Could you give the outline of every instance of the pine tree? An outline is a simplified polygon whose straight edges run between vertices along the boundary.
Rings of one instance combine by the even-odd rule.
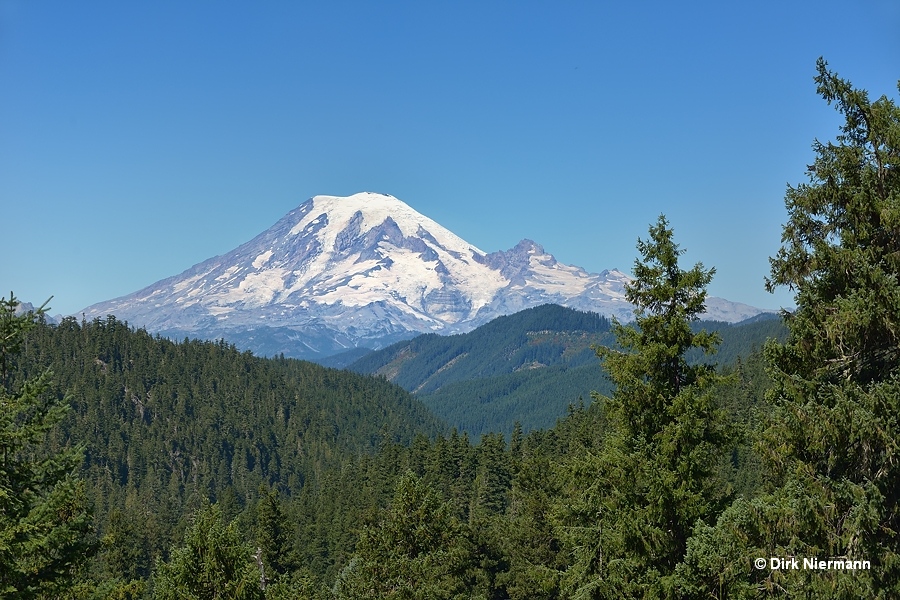
[[[509,493],[509,508],[502,523],[504,548],[509,562],[509,570],[500,577],[510,600],[556,600],[561,597],[559,586],[561,571],[565,568],[566,556],[562,555],[559,538],[552,521],[553,501],[560,493],[558,483],[560,478],[554,477],[552,465],[557,457],[552,442],[545,445],[535,441],[544,437],[556,440],[555,434],[563,429],[559,426],[548,431],[532,433],[519,444],[518,468]],[[571,416],[563,423],[573,420]]]
[[[91,518],[84,495],[83,483],[74,475],[82,460],[83,448],[76,446],[50,454],[44,447],[46,436],[68,411],[68,399],[52,398],[48,392],[51,376],[49,372],[19,382],[16,360],[27,332],[34,328],[45,308],[16,315],[19,304],[12,293],[9,298],[0,300],[0,597],[31,598],[58,594],[68,586],[77,569],[91,554],[93,546],[86,538],[91,529]]]
[[[814,598],[900,598],[900,337],[900,107],[885,96],[870,102],[868,94],[830,72],[824,59],[818,59],[816,81],[818,94],[841,113],[845,121],[835,142],[814,142],[815,160],[807,169],[809,182],[788,188],[785,200],[789,215],[767,287],[787,286],[795,291],[796,311],[784,314],[790,335],[784,344],[770,343],[765,352],[775,386],[768,396],[772,416],[759,445],[771,474],[772,486],[764,496],[736,503],[723,514],[717,527],[698,530],[689,565],[698,590],[716,588],[719,597],[749,597],[763,589]],[[753,556],[872,561],[869,569],[752,569],[749,564]],[[710,549],[718,548],[718,561]]]
[[[870,103],[867,93],[829,71],[823,59],[818,60],[816,81],[819,94],[830,104],[834,102],[845,121],[835,143],[815,143],[816,160],[807,171],[811,182],[788,189],[786,197],[789,219],[784,228],[782,247],[772,262],[772,277],[767,286],[786,285],[796,289],[797,310],[786,320],[791,334],[785,345],[771,345],[768,356],[777,386],[771,400],[777,414],[765,439],[773,469],[783,483],[776,496],[807,505],[808,515],[792,515],[793,540],[780,531],[779,545],[792,554],[872,560],[879,566],[866,577],[833,573],[828,577],[812,577],[811,585],[845,589],[847,594],[896,596],[900,591],[900,463],[900,422],[900,216],[900,107],[886,97]]]
[[[257,540],[259,559],[262,563],[264,571],[264,583],[276,582],[292,569],[291,551],[288,543],[285,518],[277,489],[267,489],[261,485],[257,511]]]
[[[435,491],[410,473],[406,473],[398,482],[394,499],[377,524],[365,528],[357,545],[356,552],[350,563],[341,573],[335,586],[337,599],[373,598],[421,600],[460,599],[470,597],[468,575],[472,565],[471,549],[463,534],[461,525]]]
[[[610,398],[597,398],[604,403],[608,430],[597,453],[587,450],[577,454],[562,473],[571,492],[559,508],[562,535],[571,545],[575,562],[565,575],[564,586],[573,597],[657,597],[672,593],[674,571],[686,552],[687,541],[697,520],[713,520],[729,494],[721,470],[725,451],[733,436],[723,410],[718,405],[711,391],[722,380],[711,365],[688,365],[684,355],[694,347],[710,354],[719,340],[717,335],[690,328],[705,309],[706,288],[715,271],[698,264],[685,272],[677,262],[683,251],[674,243],[673,232],[663,215],[650,230],[650,240],[637,242],[641,258],[635,262],[634,279],[626,288],[626,298],[636,306],[634,325],[614,324],[619,349],[600,347],[597,351],[616,389]]]
[[[179,600],[187,598],[195,598],[207,600],[260,600],[264,597],[261,582],[261,573],[250,546],[239,535],[235,522],[225,524],[219,505],[208,505],[196,513],[192,524],[185,534],[183,545],[172,550],[169,562],[158,561],[154,576],[154,598],[161,600]]]

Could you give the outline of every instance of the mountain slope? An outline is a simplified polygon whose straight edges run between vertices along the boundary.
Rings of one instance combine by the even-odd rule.
[[[568,406],[582,400],[589,403],[591,392],[611,393],[610,385],[592,347],[615,344],[607,319],[598,315],[552,305],[545,305],[496,319],[466,334],[450,336],[424,335],[369,353],[348,367],[356,372],[380,375],[412,392],[437,415],[454,427],[474,435],[495,431],[510,433],[518,420],[525,431],[550,427],[565,414]],[[722,322],[697,322],[695,327],[719,332],[722,340],[716,355],[704,356],[700,351],[689,354],[688,360],[730,365],[741,356],[745,359],[769,338],[783,337],[786,331],[779,317],[756,318],[734,325]]]
[[[562,364],[581,364],[588,360],[595,362],[591,343],[611,343],[609,320],[595,313],[588,313],[553,305],[543,305],[498,318],[467,333],[450,336],[422,335],[370,354],[350,365],[349,369],[356,372],[380,375],[412,392],[423,394],[433,392],[448,384]]]
[[[549,302],[630,320],[632,308],[623,295],[628,276],[614,269],[595,274],[561,263],[534,241],[524,240],[510,250],[487,254],[392,196],[362,192],[348,197],[315,196],[282,218],[274,226],[229,253],[208,260],[132,294],[86,308],[83,312],[88,319],[114,314],[118,319],[173,337],[223,338],[261,354],[312,357],[334,354],[355,347],[378,347],[425,332],[448,334],[468,331],[496,317]],[[719,299],[710,299],[711,318],[733,321],[759,314],[760,310]]]
[[[582,400],[588,404],[591,391],[609,392],[609,387],[591,345],[614,343],[609,320],[599,315],[553,305],[543,305],[498,318],[467,333],[452,336],[422,335],[371,353],[356,361],[348,368],[357,372],[380,375],[412,392],[437,415],[456,428],[476,436],[495,430],[509,434],[518,421],[526,431],[551,426],[566,413],[567,407]]]
[[[397,386],[383,380],[296,360],[259,358],[221,342],[174,343],[128,327],[113,318],[80,324],[70,317],[57,326],[41,325],[31,332],[13,371],[18,381],[51,368],[55,376],[50,395],[71,394],[72,408],[60,426],[48,436],[48,449],[54,450],[83,442],[87,444],[83,473],[101,532],[113,514],[127,505],[142,528],[149,555],[168,547],[178,536],[177,519],[205,498],[243,505],[254,501],[262,484],[294,495],[317,485],[325,474],[351,457],[369,454],[388,442],[410,443],[417,434],[432,436],[446,429],[419,401]]]

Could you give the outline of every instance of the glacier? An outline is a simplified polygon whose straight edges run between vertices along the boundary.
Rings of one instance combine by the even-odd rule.
[[[538,243],[525,239],[510,250],[486,253],[393,196],[365,191],[345,197],[320,195],[312,197],[251,240],[228,253],[208,259],[175,276],[157,282],[131,294],[87,307],[81,312],[88,319],[110,316],[170,337],[222,338],[260,354],[318,358],[356,347],[378,347],[425,332],[448,334],[465,332],[500,316],[549,302],[630,321],[634,310],[624,297],[629,275],[615,269],[592,274],[579,267],[560,263]],[[708,298],[706,319],[736,322],[766,311],[719,298]]]

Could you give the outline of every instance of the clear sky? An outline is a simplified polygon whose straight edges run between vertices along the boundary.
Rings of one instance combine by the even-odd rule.
[[[833,139],[840,116],[814,93],[815,60],[823,55],[834,71],[876,96],[896,97],[900,70],[900,4],[894,0],[707,2],[210,2],[35,2],[0,0],[0,291],[38,304],[53,294],[51,314],[73,314],[88,305],[132,292],[245,242],[314,194],[390,193],[485,251],[506,250],[527,236],[563,261],[596,272],[608,267],[631,271],[637,241],[661,212],[670,218],[687,267],[698,261],[717,268],[711,294],[771,309],[793,304],[789,292],[766,294],[762,282],[780,239],[786,184],[805,182],[813,139]]]

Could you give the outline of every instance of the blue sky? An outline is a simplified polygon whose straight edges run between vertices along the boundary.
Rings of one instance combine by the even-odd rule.
[[[72,314],[90,304],[129,293],[249,240],[313,194],[390,193],[487,252],[509,248],[527,236],[561,260],[594,271],[616,267],[630,272],[637,241],[661,212],[670,218],[687,267],[698,261],[718,269],[710,293],[765,308],[791,305],[790,293],[766,294],[762,282],[780,239],[786,184],[803,182],[814,138],[833,138],[840,116],[816,96],[813,80],[816,58],[823,55],[837,73],[876,96],[896,97],[900,66],[900,4],[890,0],[791,2],[269,2],[0,2],[0,221],[3,257],[0,266],[1,290],[37,304],[53,294],[52,313]]]

